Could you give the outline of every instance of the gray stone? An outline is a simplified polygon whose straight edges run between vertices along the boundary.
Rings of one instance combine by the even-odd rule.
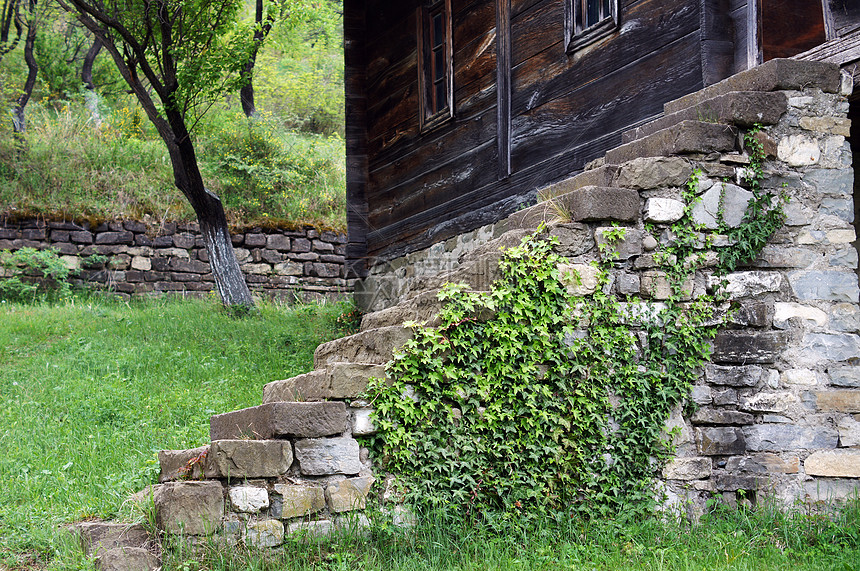
[[[659,243],[655,237],[649,233],[644,236],[642,244],[644,250],[650,252],[658,248]]]
[[[93,234],[88,231],[81,230],[79,231],[72,231],[69,236],[71,241],[74,243],[83,244],[93,244]]]
[[[203,476],[203,470],[209,450],[209,446],[204,446],[193,449],[183,450],[159,450],[158,455],[160,470],[158,479],[159,483],[185,479],[201,479]]]
[[[338,513],[360,509],[364,509],[366,505],[366,498],[374,481],[373,477],[363,477],[343,480],[332,484],[327,487],[325,491],[325,495],[330,511],[334,513]]]
[[[269,499],[267,489],[251,486],[237,486],[229,488],[228,493],[233,510],[242,513],[256,513],[269,507]]]
[[[640,278],[637,274],[625,272],[622,272],[617,276],[616,281],[618,292],[623,295],[637,295],[640,291],[641,285]]]
[[[252,438],[259,440],[268,440],[274,437],[292,436],[312,438],[342,433],[348,428],[348,419],[344,402],[310,402],[306,403],[286,402],[271,402],[271,403],[214,416],[210,420],[210,432],[211,440],[228,440]]]
[[[722,207],[722,220],[728,227],[736,227],[740,225],[749,202],[752,197],[752,193],[738,186],[727,183],[719,183],[712,187],[701,196],[701,200],[694,205],[692,211],[692,217],[695,222],[713,230],[718,229],[720,225],[720,210]]]
[[[825,300],[857,303],[860,298],[856,273],[852,272],[828,271],[796,271],[788,274],[788,279],[794,293],[799,300]]]
[[[263,404],[278,402],[304,402],[321,401],[330,398],[330,382],[326,370],[316,370],[288,379],[270,382],[263,387]]]
[[[803,179],[805,183],[812,186],[817,193],[839,194],[849,196],[853,195],[854,175],[853,169],[811,169],[806,171]]]
[[[280,484],[274,484],[275,495],[272,499],[272,515],[279,519],[289,519],[306,516],[316,513],[325,508],[326,502],[323,488],[319,486],[289,485]]]
[[[757,490],[764,486],[768,483],[768,479],[761,477],[745,475],[723,474],[717,474],[712,479],[715,490],[720,491]]]
[[[264,547],[276,547],[282,544],[284,539],[285,531],[284,525],[281,521],[274,519],[266,519],[268,520],[256,521],[248,524],[245,530],[244,541],[247,546],[259,548]]]
[[[694,385],[691,390],[691,399],[695,404],[703,405],[710,404],[712,400],[711,388],[706,386]]]
[[[732,331],[720,331],[714,341],[714,350],[712,354],[713,361],[717,363],[772,363],[787,345],[789,337],[784,332],[754,332]]]
[[[689,162],[679,157],[649,157],[633,159],[622,165],[616,175],[615,184],[621,187],[640,189],[647,189],[683,186],[692,173],[692,168]]]
[[[124,231],[120,231],[118,232],[104,232],[100,233],[95,236],[95,244],[100,245],[115,245],[119,244],[134,245],[134,236],[132,232]],[[73,237],[72,241],[77,241]]]
[[[850,247],[840,248],[827,255],[827,261],[829,266],[839,268],[847,268],[856,269],[858,266],[858,260],[860,257],[856,249],[852,246]]]
[[[830,376],[832,385],[842,387],[855,387],[860,388],[860,367],[852,366],[845,366],[843,367],[832,367],[828,369],[828,373]]]
[[[328,520],[318,520],[314,521],[306,521],[291,523],[286,526],[286,535],[293,535],[297,534],[305,536],[308,539],[317,539],[327,537],[334,531],[335,527],[332,521]]]
[[[732,455],[743,454],[747,449],[744,432],[740,428],[730,427],[715,427],[713,428],[701,428],[697,430],[697,442],[700,454],[707,455]]]
[[[844,447],[860,447],[860,422],[851,416],[845,416],[840,419],[837,424],[840,445]]]
[[[314,354],[314,362],[315,368],[322,368],[327,365],[339,362],[351,362],[377,364],[383,364],[391,360],[394,351],[412,338],[412,329],[399,326],[392,326],[362,332],[319,345]]]
[[[832,330],[855,333],[860,331],[860,309],[856,304],[840,303],[830,307],[829,324]]]
[[[249,233],[245,235],[244,241],[244,245],[248,247],[261,247],[265,246],[267,241],[267,237],[265,234],[257,233]]]
[[[266,242],[266,247],[269,249],[281,251],[290,251],[291,247],[291,243],[289,238],[283,235],[277,234],[267,235]]]
[[[839,436],[835,430],[824,427],[806,427],[788,424],[761,424],[748,426],[743,429],[748,449],[757,452],[777,452],[806,449],[835,448]]]
[[[358,363],[333,363],[327,367],[330,386],[329,398],[338,399],[353,399],[365,391],[369,378],[385,379],[385,367],[381,365]]]
[[[730,299],[735,299],[758,296],[764,293],[779,291],[782,283],[782,276],[779,272],[746,271],[737,272],[723,276],[711,276],[709,280],[709,289],[719,288],[725,279],[725,286],[722,291],[728,295]]]
[[[588,225],[576,223],[563,223],[555,225],[549,229],[549,235],[558,238],[558,243],[554,246],[554,250],[560,255],[567,257],[572,257],[581,255],[591,250],[594,246],[594,241],[591,230]]]
[[[738,403],[738,392],[734,389],[725,389],[721,390],[713,389],[712,394],[713,404],[718,406],[737,405]]]
[[[781,457],[771,453],[761,453],[750,456],[740,457],[734,457],[729,459],[725,469],[730,473],[737,473],[770,474],[774,473],[795,474],[799,472],[799,457],[795,455],[788,455]]]
[[[777,245],[766,245],[756,260],[752,261],[752,265],[759,267],[776,268],[806,268],[813,265],[821,260],[821,255],[817,252],[809,248],[802,248],[795,246],[788,247]]]
[[[276,477],[284,474],[288,471],[293,459],[292,450],[289,442],[281,440],[217,440],[212,442],[206,462],[205,474],[207,478],[225,478],[236,479],[249,478]]]
[[[223,487],[219,481],[193,481],[189,482],[171,482],[152,486],[155,511],[155,521],[158,528],[168,533],[190,535],[208,535],[219,529],[224,512],[224,504]]]
[[[791,369],[784,371],[781,377],[783,382],[788,385],[814,386],[820,384],[819,376],[819,372],[809,369]]]
[[[737,133],[736,129],[727,125],[722,125],[698,121],[682,121],[676,124],[632,142],[624,144],[609,151],[605,154],[605,159],[608,164],[620,165],[636,158],[643,157],[658,157],[692,153],[699,153],[722,152],[734,150]]]
[[[104,551],[121,547],[143,547],[149,544],[152,540],[149,534],[143,526],[139,524],[118,523],[110,522],[81,522],[74,524],[73,529],[79,536],[82,548],[88,557]]]
[[[276,263],[273,267],[275,274],[281,276],[302,276],[304,272],[303,268],[303,264],[288,261],[286,262]]]
[[[796,352],[799,362],[814,366],[827,361],[837,362],[860,358],[860,336],[853,334],[835,334],[809,333],[804,335],[800,349]]]
[[[640,293],[644,296],[659,300],[669,299],[673,294],[672,285],[666,272],[658,271],[646,271],[641,274],[640,281]],[[678,295],[679,299],[686,300],[692,297],[695,284],[691,275],[680,287]]]
[[[816,451],[807,458],[804,463],[804,468],[807,475],[812,476],[840,478],[860,478],[860,450],[856,450],[839,449],[837,450],[826,450]]]
[[[186,249],[190,249],[194,247],[195,243],[195,238],[193,235],[185,233],[182,233],[173,235],[173,245],[178,248]]]
[[[642,254],[642,233],[639,229],[615,227],[596,227],[594,237],[600,251],[601,258],[606,259],[612,259],[625,260],[638,255]],[[611,241],[607,237],[612,236],[620,231],[623,231],[623,236],[616,240]]]
[[[358,474],[361,470],[361,464],[359,458],[359,447],[358,442],[351,438],[331,438],[327,439],[304,439],[295,441],[295,452],[302,474],[315,476],[339,474]]]
[[[753,387],[757,385],[761,379],[764,371],[762,367],[755,365],[733,366],[723,366],[711,364],[706,364],[705,369],[705,377],[707,382],[711,384],[722,385],[726,385],[736,387]]]
[[[830,505],[837,501],[843,501],[849,499],[856,499],[860,494],[860,481],[856,480],[840,479],[818,479],[804,482],[804,490],[807,496],[807,501],[819,502]]]
[[[679,480],[687,481],[706,478],[710,477],[712,469],[712,462],[710,458],[702,457],[692,457],[688,458],[675,458],[664,467],[662,474],[664,479]]]
[[[707,408],[701,408],[694,413],[690,420],[693,424],[704,425],[745,425],[753,423],[754,417],[750,414],[730,410]]]
[[[822,214],[835,216],[845,221],[850,223],[854,221],[854,215],[853,200],[846,198],[823,198],[820,207],[820,211]]]
[[[629,189],[613,187],[583,187],[566,195],[566,204],[573,222],[605,221],[634,222],[639,218],[640,210],[640,201],[638,192]]]
[[[118,547],[101,552],[95,561],[95,567],[97,571],[156,571],[161,569],[161,563],[158,557],[147,549],[138,547]]]

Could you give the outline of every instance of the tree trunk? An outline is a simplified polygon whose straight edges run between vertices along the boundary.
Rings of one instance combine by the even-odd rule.
[[[263,41],[271,30],[273,23],[271,17],[264,25],[263,20],[264,15],[263,6],[263,0],[256,0],[255,7],[255,18],[256,28],[254,34],[252,50],[247,61],[244,66],[240,76],[246,81],[240,89],[240,98],[244,114],[249,118],[257,116],[254,98],[253,74],[256,58]]]
[[[35,85],[38,72],[38,66],[33,53],[37,27],[33,13],[31,9],[29,18],[27,24],[27,34],[24,49],[24,54],[25,60],[28,70],[28,75],[24,85],[23,92],[17,100],[13,112],[13,127],[15,133],[25,133],[26,129],[25,108],[30,98]]]
[[[99,108],[99,100],[94,88],[93,75],[93,70],[94,60],[100,52],[103,46],[102,42],[96,37],[84,58],[81,74],[82,80],[86,89],[85,98],[85,102],[95,126],[97,128],[101,126],[102,121]]]
[[[254,302],[241,270],[232,245],[224,209],[219,197],[205,187],[199,170],[195,151],[182,116],[177,111],[167,111],[167,119],[175,137],[170,141],[166,141],[173,166],[176,185],[189,201],[197,216],[200,229],[209,257],[209,262],[222,303],[229,306],[243,306],[252,307]]]

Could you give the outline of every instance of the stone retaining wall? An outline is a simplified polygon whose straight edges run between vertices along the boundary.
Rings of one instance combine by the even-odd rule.
[[[0,218],[0,250],[16,250],[26,247],[55,250],[69,267],[79,270],[78,281],[107,288],[124,297],[156,295],[162,293],[202,296],[215,290],[214,278],[210,271],[207,253],[196,223],[150,225],[137,221],[117,221],[93,226],[86,222],[55,222],[40,220],[29,220],[12,223]],[[273,230],[257,228],[248,231],[232,233],[232,241],[247,282],[252,292],[270,297],[310,300],[343,298],[352,291],[352,280],[345,279],[346,234],[305,227],[293,230]],[[107,262],[88,263],[87,258],[95,254],[106,256]]]

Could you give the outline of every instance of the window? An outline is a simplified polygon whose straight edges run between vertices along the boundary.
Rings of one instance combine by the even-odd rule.
[[[577,49],[604,37],[614,31],[618,25],[618,17],[617,0],[566,0],[565,13],[565,29],[567,50],[569,51]]]
[[[418,22],[419,86],[420,120],[422,131],[431,128],[453,116],[452,46],[451,39],[450,0],[444,0],[419,8]]]

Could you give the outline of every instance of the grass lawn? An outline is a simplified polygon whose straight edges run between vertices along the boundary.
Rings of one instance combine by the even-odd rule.
[[[97,299],[77,300],[54,306],[0,304],[0,558],[0,569],[93,569],[60,525],[87,517],[109,517],[127,512],[124,501],[129,494],[156,480],[158,449],[192,447],[207,443],[209,415],[260,403],[262,384],[310,370],[315,345],[336,336],[334,321],[344,308],[335,305],[288,308],[263,304],[258,314],[241,319],[230,318],[214,301],[151,301],[128,304]],[[252,554],[240,546],[209,545],[194,555],[180,548],[165,554],[166,571],[319,569],[324,570],[382,569],[413,570],[625,569],[860,570],[860,503],[844,508],[834,520],[798,511],[787,516],[774,511],[716,511],[696,526],[654,520],[633,522],[604,521],[586,522],[564,518],[525,530],[515,524],[493,529],[468,522],[425,519],[415,529],[399,530],[371,511],[375,522],[368,535],[338,537],[311,545],[292,539],[280,550]]]
[[[108,517],[120,511],[129,494],[156,480],[158,469],[156,454],[159,449],[188,448],[208,443],[208,418],[213,414],[260,404],[263,384],[311,370],[313,351],[318,344],[337,336],[332,323],[342,308],[336,305],[301,307],[295,310],[263,304],[258,314],[241,319],[230,318],[215,301],[153,301],[129,304],[92,300],[53,306],[0,304],[0,500],[0,569],[30,557],[54,561],[55,569],[69,568],[58,525],[87,517]]]

